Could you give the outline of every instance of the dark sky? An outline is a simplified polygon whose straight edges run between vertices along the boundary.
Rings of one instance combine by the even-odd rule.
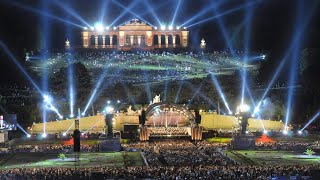
[[[64,0],[59,1],[63,6],[72,8],[68,12],[54,3],[54,0],[2,0],[0,3],[0,15],[1,19],[0,38],[14,53],[21,60],[24,53],[24,49],[34,49],[45,43],[45,38],[49,48],[59,48],[63,47],[65,39],[69,38],[73,44],[79,45],[81,28],[44,15],[49,14],[55,17],[79,25],[86,26],[72,15],[72,10],[88,23],[92,25],[99,20],[103,11],[105,15],[103,19],[104,24],[109,24],[125,11],[124,9],[109,0]],[[250,51],[263,52],[269,53],[271,57],[269,61],[271,68],[277,65],[279,58],[283,56],[295,32],[297,15],[297,1],[291,0],[271,0],[251,1],[229,0],[216,1],[202,0],[181,0],[181,4],[176,16],[175,23],[178,25],[186,21],[210,6],[211,3],[221,4],[215,9],[221,13],[225,12],[231,9],[243,6],[247,2],[257,2],[248,8],[243,8],[221,17],[230,38],[233,34],[238,41],[237,49],[243,49],[243,39],[246,27],[249,25],[244,22],[246,13],[249,8],[252,10],[252,16],[249,47]],[[116,25],[134,18],[136,14],[151,23],[158,26],[158,22],[144,2],[147,1],[161,22],[171,22],[178,0],[138,0],[129,13],[125,13],[115,24]],[[209,47],[217,50],[228,49],[216,19],[211,20],[194,26],[189,27],[191,43],[194,46],[199,46],[201,38],[205,38]],[[304,17],[314,9],[314,13],[303,32],[303,41],[300,48],[320,48],[320,18],[319,8],[316,4],[317,0],[301,0],[303,7],[303,11]],[[15,67],[0,50],[0,67],[7,67],[1,70],[1,76],[0,80],[13,79],[18,72]],[[195,23],[207,18],[216,16],[212,8],[206,13],[187,25]],[[118,0],[125,8],[130,6],[133,0]]]

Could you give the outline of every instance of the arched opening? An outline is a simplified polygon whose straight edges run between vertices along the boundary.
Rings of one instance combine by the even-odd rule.
[[[110,45],[110,35],[106,35],[105,38],[105,45]]]
[[[163,33],[161,36],[161,45],[165,45],[165,35]]]
[[[154,35],[153,40],[153,45],[158,45],[158,35]]]
[[[90,38],[90,45],[95,45],[95,35],[91,35]]]
[[[135,35],[133,37],[133,45],[138,45],[138,37],[139,36]]]
[[[117,35],[113,35],[112,38],[113,36],[112,41],[112,45],[118,45],[118,40]]]
[[[175,39],[175,44],[177,45],[181,45],[180,40],[180,35],[178,34],[176,34]]]
[[[130,45],[130,35],[126,35],[125,44],[125,45],[129,46],[127,45]]]
[[[145,35],[141,35],[141,46],[145,46],[146,44]]]
[[[174,36],[170,35],[168,37],[168,43],[169,45],[173,45],[173,37]]]
[[[98,45],[103,45],[103,40],[102,35],[98,35]]]

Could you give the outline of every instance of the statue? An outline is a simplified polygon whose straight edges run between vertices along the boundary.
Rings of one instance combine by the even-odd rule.
[[[136,112],[132,110],[132,106],[131,105],[127,108],[127,112],[130,116],[130,114],[134,114]]]
[[[66,49],[69,49],[70,47],[70,43],[68,39],[65,41],[65,45]]]
[[[158,95],[156,95],[153,99],[152,103],[154,104],[155,103],[159,103],[160,101],[160,94]]]
[[[204,39],[205,38],[202,38],[200,46],[202,49],[206,48],[206,43]]]

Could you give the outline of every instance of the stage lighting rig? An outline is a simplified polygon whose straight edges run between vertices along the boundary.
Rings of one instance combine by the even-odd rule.
[[[106,114],[112,114],[114,110],[115,109],[111,106],[107,106],[105,109]]]
[[[246,104],[243,104],[239,105],[237,109],[238,109],[238,111],[235,115],[237,119],[241,120],[240,124],[241,128],[241,134],[244,135],[246,134],[248,124],[248,120],[251,116],[252,113],[250,113],[250,106]]]

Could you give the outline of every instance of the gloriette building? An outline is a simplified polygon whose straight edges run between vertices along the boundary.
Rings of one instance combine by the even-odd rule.
[[[85,48],[115,48],[120,50],[141,49],[146,49],[148,50],[158,48],[175,48],[188,47],[188,39],[189,31],[186,30],[186,28],[178,27],[173,28],[173,27],[168,28],[162,27],[159,28],[151,26],[137,19],[133,19],[133,20],[123,25],[116,27],[97,27],[85,28],[82,32],[82,46]]]

